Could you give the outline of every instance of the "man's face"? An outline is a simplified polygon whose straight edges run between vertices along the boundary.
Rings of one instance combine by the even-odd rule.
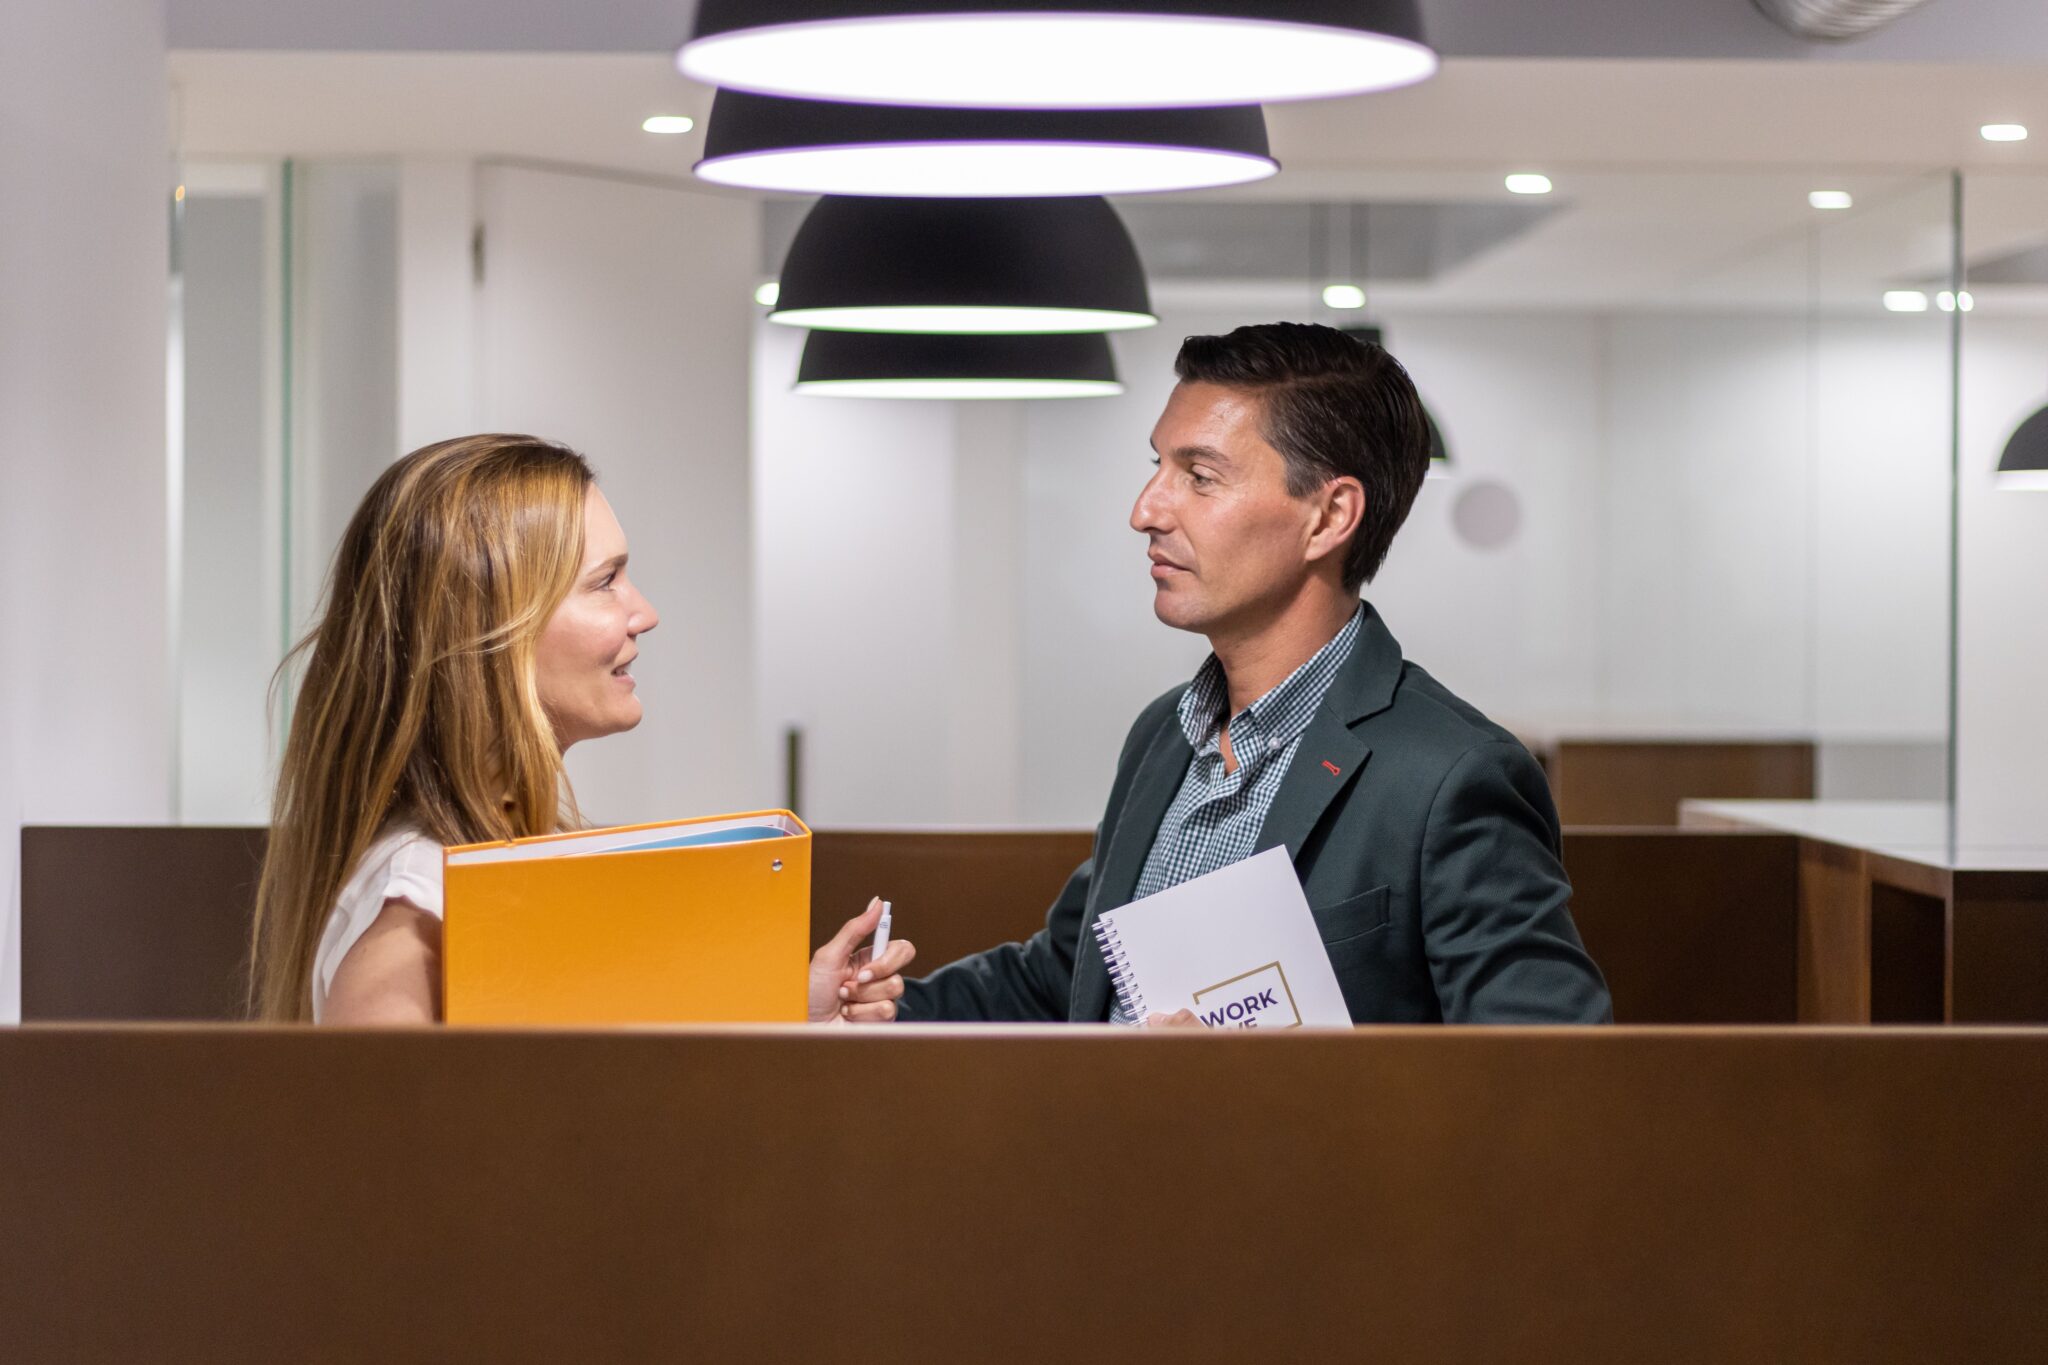
[[[1310,571],[1309,544],[1319,515],[1314,500],[1291,497],[1286,488],[1284,459],[1261,435],[1262,399],[1255,394],[1197,381],[1178,384],[1151,436],[1158,470],[1139,494],[1129,523],[1149,538],[1157,617],[1167,625],[1207,635],[1255,633],[1293,601]]]

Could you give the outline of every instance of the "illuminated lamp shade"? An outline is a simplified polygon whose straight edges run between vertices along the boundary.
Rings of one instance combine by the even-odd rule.
[[[715,98],[697,176],[716,183],[768,191],[906,197],[1023,197],[1139,193],[1219,187],[1263,179],[1280,169],[1270,154],[1263,111],[1257,106],[1157,110],[933,109],[801,100],[722,89]]]
[[[2001,490],[2048,492],[2048,407],[2034,413],[2021,423],[2006,444],[1998,468],[1997,485]]]
[[[799,228],[780,275],[780,302],[770,321],[816,329],[873,332],[976,334],[1082,333],[1127,330],[1155,325],[1143,270],[1130,236],[1112,207],[1101,197],[1018,199],[873,198],[829,196],[819,201]]]
[[[1011,108],[1147,108],[1243,104],[1349,95],[1410,84],[1434,74],[1439,59],[1424,41],[1417,0],[700,0],[691,37],[676,56],[682,74],[708,84],[769,94],[887,104]]]
[[[1101,334],[949,336],[818,331],[807,338],[796,384],[797,392],[825,395],[915,399],[1029,399],[1110,396],[1122,393],[1107,338]]]

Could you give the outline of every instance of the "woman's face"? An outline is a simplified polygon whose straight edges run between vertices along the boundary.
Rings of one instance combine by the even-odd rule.
[[[642,709],[629,668],[638,653],[637,637],[659,624],[655,610],[626,576],[627,546],[625,534],[605,497],[593,483],[587,490],[584,512],[585,552],[578,578],[543,630],[537,649],[537,677],[540,699],[553,725],[562,750],[575,743],[631,729],[641,721]]]

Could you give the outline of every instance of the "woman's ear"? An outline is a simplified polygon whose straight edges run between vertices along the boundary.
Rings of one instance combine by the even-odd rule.
[[[1341,556],[1362,526],[1366,496],[1361,482],[1355,477],[1345,476],[1330,480],[1318,493],[1317,515],[1312,527],[1307,549],[1310,561],[1319,561],[1334,554]]]

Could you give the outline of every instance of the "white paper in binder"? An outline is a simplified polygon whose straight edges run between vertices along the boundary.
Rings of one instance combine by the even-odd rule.
[[[1135,1020],[1188,1008],[1211,1027],[1280,1029],[1307,1026],[1349,1026],[1352,1019],[1286,848],[1278,847],[1100,915],[1093,928],[1124,1011]]]

